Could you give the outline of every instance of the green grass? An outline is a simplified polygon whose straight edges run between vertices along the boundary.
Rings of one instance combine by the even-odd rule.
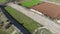
[[[7,1],[8,0],[0,0],[0,3],[3,3]]]
[[[43,3],[39,0],[28,0],[20,2],[21,5],[27,7],[31,7],[36,5],[40,3]]]
[[[3,30],[0,30],[0,34],[9,34],[9,33]]]
[[[5,8],[10,15],[14,18],[21,24],[23,24],[24,27],[28,29],[26,30],[29,30],[32,34],[33,32],[37,27],[41,26],[42,28],[42,25],[37,24],[37,22],[27,16],[20,12],[10,7],[7,7]]]
[[[43,31],[44,31],[48,33],[48,34],[52,34],[52,32],[45,28],[38,30],[36,34],[40,34],[42,30]]]
[[[53,2],[60,3],[60,0],[47,0]]]
[[[6,22],[7,20],[6,16],[1,12],[3,15],[2,14],[0,18],[3,23],[1,24],[0,25],[0,34],[10,34],[14,31],[14,27],[12,26],[8,29],[1,28],[8,22]],[[2,26],[1,27],[1,25],[2,25]]]
[[[11,34],[15,29],[12,25],[11,27],[10,27],[5,31]]]
[[[12,25],[9,29],[3,30],[5,29],[0,29],[0,34],[11,34],[15,29]]]

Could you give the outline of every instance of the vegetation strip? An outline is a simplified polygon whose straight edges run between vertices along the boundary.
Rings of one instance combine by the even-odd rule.
[[[7,1],[8,0],[0,0],[0,3],[3,3]]]
[[[4,30],[0,30],[0,34],[10,34]]]
[[[49,1],[59,3],[60,3],[60,0],[46,0]]]
[[[31,32],[31,34],[32,34],[34,30],[38,27],[42,27],[43,26],[39,24],[35,21],[22,13],[12,8],[7,6],[6,8],[5,6],[5,8],[12,17],[14,18],[21,24]]]
[[[42,3],[42,1],[38,0],[24,0],[26,1],[22,1],[18,4],[22,4],[20,5],[27,7],[32,7],[40,3]]]
[[[48,34],[52,34],[53,33],[49,30],[45,28],[43,28],[39,30],[35,33],[38,34],[42,34],[40,33],[44,32]]]

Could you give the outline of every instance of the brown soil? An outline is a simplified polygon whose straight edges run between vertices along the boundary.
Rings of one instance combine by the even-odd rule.
[[[34,9],[38,11],[48,15],[49,16],[53,18],[58,19],[60,18],[60,6],[53,4],[45,2],[45,3],[37,5],[37,6],[32,7],[32,9]]]

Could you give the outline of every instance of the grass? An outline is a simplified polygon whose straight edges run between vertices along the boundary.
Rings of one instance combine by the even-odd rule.
[[[47,0],[53,2],[60,3],[60,0]]]
[[[20,5],[27,7],[31,7],[36,5],[40,3],[43,3],[39,0],[25,0],[27,1],[23,1],[18,4],[22,4]]]
[[[10,15],[14,18],[21,24],[28,30],[29,30],[29,32],[33,33],[34,30],[38,27],[42,27],[42,25],[40,25],[35,21],[29,17],[22,13],[10,7],[5,7],[5,8]]]
[[[0,34],[11,34],[14,30],[13,26],[12,26],[8,29],[5,30],[4,28],[1,28],[7,23],[9,22],[5,22],[8,20],[5,15],[1,12],[0,13],[1,14],[2,14],[0,18],[3,23],[1,24],[0,25]],[[2,25],[2,26],[1,27],[1,25]]]
[[[9,33],[3,30],[0,30],[0,34],[9,34]]]
[[[1,10],[0,15],[1,17],[0,18],[2,23],[0,23],[0,29],[1,29],[3,25],[7,23],[7,21],[6,23],[7,19],[3,13],[2,12]]]
[[[52,32],[45,28],[38,30],[36,34],[41,34],[41,31],[44,31],[48,33],[48,34],[52,34]]]
[[[8,20],[5,15],[1,12],[1,14],[2,14],[0,18],[1,20],[1,22],[2,20],[5,24],[7,20]]]
[[[0,3],[3,3],[7,1],[8,0],[0,0]]]
[[[19,34],[17,31],[15,34]]]
[[[10,27],[8,27],[10,28],[5,31],[11,34],[15,29],[13,26],[12,26]]]
[[[9,29],[5,30],[4,29],[0,29],[0,34],[11,34],[15,29],[12,25]]]

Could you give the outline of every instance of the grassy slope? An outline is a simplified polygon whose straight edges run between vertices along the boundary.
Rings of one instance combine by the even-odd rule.
[[[20,2],[20,4],[27,7],[31,7],[38,4],[39,3],[43,3],[39,1],[41,0],[34,0],[28,1],[29,0]]]
[[[6,0],[0,0],[0,3],[2,3],[6,2]]]
[[[9,14],[19,22],[22,24],[24,24],[22,25],[26,28],[32,33],[38,26],[37,22],[27,16],[20,12],[15,10],[14,9],[10,7],[6,7],[5,9],[7,10]],[[40,26],[42,26],[41,24]]]

